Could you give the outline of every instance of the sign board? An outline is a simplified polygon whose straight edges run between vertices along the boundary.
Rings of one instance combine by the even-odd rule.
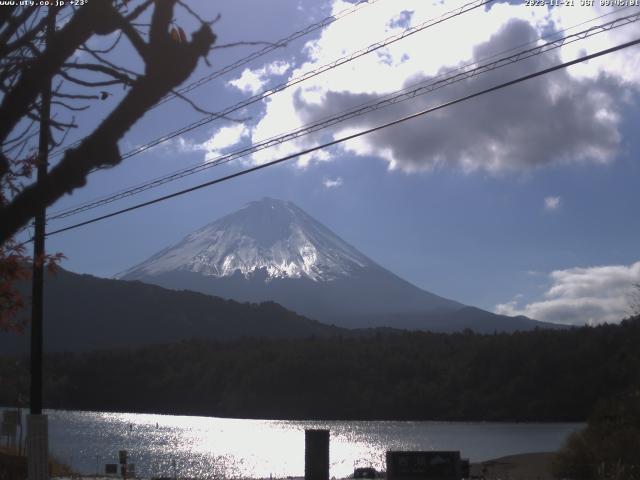
[[[462,469],[460,455],[460,451],[387,451],[387,480],[460,480],[462,477]]]
[[[116,464],[105,464],[105,474],[110,475],[117,475],[118,471],[118,465]]]
[[[122,465],[126,465],[127,461],[127,451],[125,450],[120,450],[119,453],[119,463]]]

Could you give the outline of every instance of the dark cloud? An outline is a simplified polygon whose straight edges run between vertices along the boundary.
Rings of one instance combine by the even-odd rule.
[[[581,162],[605,162],[611,160],[619,145],[618,120],[618,86],[616,80],[602,75],[596,79],[577,79],[564,69],[444,109],[370,135],[366,137],[367,153],[380,156],[394,162],[394,166],[410,171],[427,169],[438,166],[449,166],[470,170],[482,169],[495,172],[526,169],[556,163]],[[551,66],[561,62],[557,52],[550,52],[444,88],[428,94],[347,122],[346,127],[361,129],[386,122]],[[307,103],[298,95],[295,107],[305,123],[332,115],[354,105],[377,100],[380,96],[329,91],[322,104]],[[487,42],[476,47],[473,54],[475,61],[508,49],[525,44],[537,38],[536,32],[527,22],[514,19],[508,23]],[[406,85],[430,80],[425,76],[408,79]]]

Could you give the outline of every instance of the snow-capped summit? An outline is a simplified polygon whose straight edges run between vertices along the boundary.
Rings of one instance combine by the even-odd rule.
[[[416,287],[368,258],[291,202],[265,198],[248,204],[242,208],[190,234],[177,244],[159,252],[140,264],[119,275],[123,280],[137,280],[177,290],[191,290],[244,302],[273,301],[309,318],[344,327],[373,327],[380,326],[441,331],[454,331],[469,328],[487,332],[533,328],[542,324],[528,319],[512,319],[467,306]]]
[[[178,243],[163,250],[117,277],[126,280],[139,280],[168,288],[192,290],[236,300],[253,302],[274,301],[288,308],[311,318],[339,325],[369,322],[374,315],[381,323],[389,314],[402,313],[420,314],[426,312],[439,313],[459,310],[463,305],[420,289],[380,266],[340,238],[293,203],[269,198],[263,198],[217,220],[188,235]]]
[[[209,224],[187,236],[177,244],[162,251],[142,263],[118,276],[122,278],[134,278],[144,276],[153,276],[176,271],[191,272],[213,277],[226,277],[239,273],[247,278],[259,271],[266,271],[266,281],[277,278],[306,278],[316,281],[329,281],[349,275],[358,269],[374,266],[376,264],[292,203],[269,198],[249,203],[239,210]]]

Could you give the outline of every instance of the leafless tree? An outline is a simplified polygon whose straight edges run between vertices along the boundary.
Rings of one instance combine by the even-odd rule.
[[[0,158],[0,178],[6,176],[18,159],[6,152],[20,142],[23,133],[10,137],[24,119],[37,120],[38,97],[46,82],[60,77],[79,86],[92,88],[121,84],[128,88],[128,92],[96,129],[75,148],[68,150],[51,171],[43,185],[30,184],[16,192],[11,199],[0,207],[0,244],[5,242],[30,220],[38,209],[51,204],[63,195],[83,186],[90,171],[97,168],[117,165],[121,160],[117,142],[142,116],[149,108],[189,77],[201,57],[206,57],[215,40],[215,35],[205,21],[188,41],[185,35],[176,36],[172,26],[174,7],[182,3],[177,0],[145,0],[134,8],[116,0],[92,0],[77,9],[67,24],[54,33],[51,43],[42,50],[33,47],[33,41],[41,36],[45,17],[30,28],[26,24],[32,22],[37,7],[26,7],[2,11],[0,36],[3,41],[0,48],[0,61],[8,61],[10,68],[3,68],[2,79],[3,96],[0,108],[0,139],[3,149]],[[93,35],[108,35],[118,31],[127,38],[144,64],[144,73],[136,74],[109,61],[98,52],[87,48],[86,43]],[[90,52],[93,61],[82,63],[68,61],[79,48]],[[76,75],[76,71],[91,71],[107,77],[103,80],[83,80]],[[78,94],[55,92],[55,101],[63,103],[67,100],[88,99]],[[140,25],[135,22],[148,9],[153,9],[149,25]],[[54,120],[52,127],[65,128],[73,125]],[[22,48],[28,49],[30,53],[20,54]]]
[[[634,283],[634,289],[630,295],[630,299],[629,303],[630,307],[630,316],[635,317],[640,316],[640,283]]]
[[[213,22],[204,20],[181,0],[91,0],[75,7],[64,6],[58,17],[66,17],[45,42],[45,30],[50,7],[30,6],[0,6],[0,328],[7,327],[7,318],[22,304],[12,284],[25,275],[24,248],[14,241],[15,234],[27,226],[38,210],[50,205],[63,196],[85,185],[88,174],[95,169],[117,166],[122,160],[117,143],[146,111],[190,76],[201,59],[205,61],[216,39],[212,29]],[[52,81],[52,103],[62,115],[52,115],[48,133],[49,149],[59,147],[69,130],[77,127],[75,116],[96,101],[112,100],[114,104],[98,126],[86,135],[81,142],[66,151],[52,166],[44,182],[36,183],[31,172],[39,160],[33,146],[39,130],[41,91]],[[121,42],[130,44],[140,61],[139,73],[122,65],[113,53]],[[182,9],[200,25],[189,37],[174,21],[176,9]],[[89,39],[108,36],[111,44],[100,49],[89,47]],[[125,92],[117,103],[108,90],[119,85]]]

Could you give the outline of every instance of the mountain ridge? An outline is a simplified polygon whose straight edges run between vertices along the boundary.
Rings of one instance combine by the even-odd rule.
[[[376,265],[373,261],[333,233],[291,202],[279,201],[266,197],[259,201],[251,202],[238,210],[206,225],[186,236],[174,246],[167,247],[143,262],[117,275],[116,279],[144,275],[154,275],[169,270],[191,271],[208,276],[221,277],[230,276],[239,270],[245,277],[260,269],[266,269],[269,278],[308,278],[315,281],[327,281],[346,275],[355,268]]]
[[[131,348],[194,339],[227,341],[246,337],[275,338],[299,338],[332,336],[346,334],[346,330],[303,317],[273,302],[247,304],[195,292],[171,290],[137,281],[126,281],[100,278],[91,275],[74,273],[58,267],[56,274],[46,274],[44,287],[44,351],[85,351],[109,348]],[[0,333],[0,350],[3,354],[28,352],[29,348],[29,334]],[[24,283],[22,290],[28,291],[29,286]]]
[[[187,289],[240,301],[258,302],[272,300],[306,317],[345,328],[385,327],[439,331],[455,331],[467,328],[480,332],[526,330],[538,327],[554,327],[554,325],[518,317],[509,317],[475,309],[477,322],[469,313],[468,306],[419,288],[376,263],[291,202],[265,197],[206,225],[119,275],[119,279],[138,280],[172,289]]]

